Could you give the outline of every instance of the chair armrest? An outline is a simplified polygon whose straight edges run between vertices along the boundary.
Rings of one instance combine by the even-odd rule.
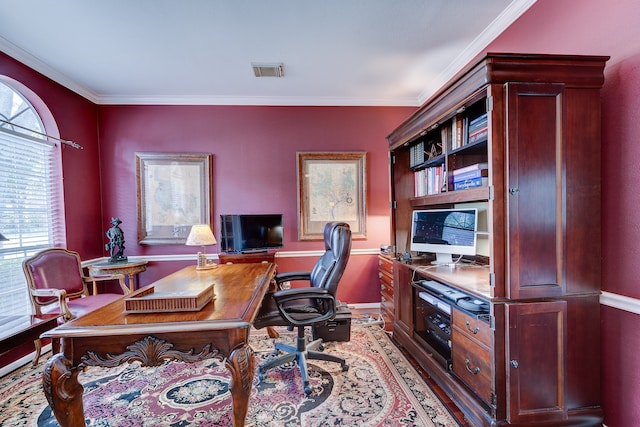
[[[328,291],[325,289],[313,287],[306,287],[304,288],[295,288],[280,290],[274,293],[273,297],[277,303],[286,302],[298,299],[305,299],[321,297],[324,295],[329,295]]]
[[[68,306],[67,301],[67,296],[66,290],[62,289],[55,289],[50,288],[46,289],[30,289],[30,292],[33,297],[54,297],[58,299],[58,303],[60,308],[60,312],[65,322],[72,320],[74,317]]]
[[[277,274],[274,278],[275,282],[279,284],[286,281],[305,280],[310,280],[311,272],[309,271],[292,271],[290,272],[286,272]]]
[[[118,280],[119,284],[125,295],[129,294],[131,291],[126,285],[124,279],[125,276],[121,274],[114,274],[112,275],[105,275],[87,276],[83,276],[83,280],[87,283],[94,283],[103,281]]]
[[[295,326],[303,326],[310,325],[330,320],[335,317],[336,311],[336,306],[335,297],[326,290],[319,288],[295,288],[278,291],[273,294],[273,298],[280,313],[289,323]],[[291,316],[287,311],[286,303],[297,300],[315,300],[324,304],[326,308],[324,312],[318,312],[318,316],[313,318],[300,321]]]
[[[39,297],[47,297],[66,298],[66,290],[62,289],[47,288],[45,289],[30,289],[30,293],[34,296]]]

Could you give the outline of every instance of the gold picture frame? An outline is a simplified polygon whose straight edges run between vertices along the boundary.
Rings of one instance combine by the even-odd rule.
[[[366,239],[366,152],[297,152],[297,174],[299,223],[298,236],[300,240],[323,240],[323,233],[325,224],[332,221],[344,221],[350,225],[353,239]]]
[[[138,243],[144,245],[161,245],[184,244],[193,224],[212,224],[212,155],[203,153],[135,153],[136,164]]]

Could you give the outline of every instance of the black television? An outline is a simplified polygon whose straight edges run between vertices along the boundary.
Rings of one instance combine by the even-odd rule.
[[[221,222],[221,229],[220,248],[222,252],[231,253],[245,253],[266,252],[270,249],[280,248],[283,247],[283,221],[282,214],[220,214]]]

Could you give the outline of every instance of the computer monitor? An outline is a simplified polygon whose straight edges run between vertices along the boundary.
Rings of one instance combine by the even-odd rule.
[[[266,252],[270,249],[275,249],[283,247],[283,214],[224,214],[219,217],[221,217],[221,231],[220,248],[222,252],[239,253]]]
[[[447,209],[413,210],[412,227],[410,249],[415,252],[427,252],[436,254],[435,264],[448,264],[453,263],[452,254],[461,255],[476,255],[476,249],[478,214],[477,208],[453,208]]]

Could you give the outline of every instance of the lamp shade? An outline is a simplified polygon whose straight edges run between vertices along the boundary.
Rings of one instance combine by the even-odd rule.
[[[5,237],[5,236],[0,233],[0,241],[9,241],[9,239]]]
[[[200,246],[213,245],[217,243],[213,233],[209,225],[203,224],[198,225],[193,225],[188,236],[185,244],[189,246]]]

